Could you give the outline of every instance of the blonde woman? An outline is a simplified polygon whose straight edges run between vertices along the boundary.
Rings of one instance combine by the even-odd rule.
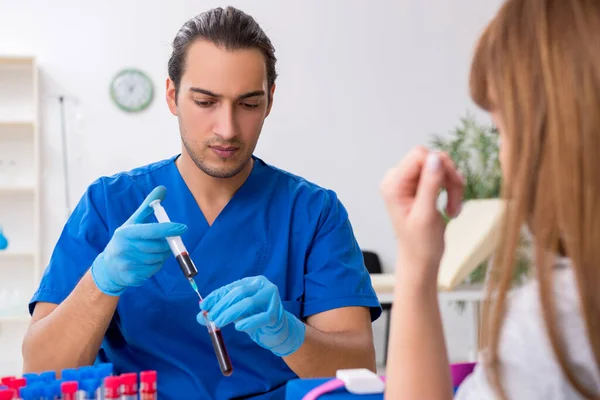
[[[479,364],[459,389],[456,399],[565,399],[600,398],[600,186],[600,0],[507,0],[481,37],[474,58],[471,73],[471,93],[476,103],[491,113],[500,132],[502,169],[504,177],[503,194],[509,205],[488,288],[488,301],[484,310],[484,341]],[[436,276],[444,246],[443,237],[444,225],[435,205],[438,192],[442,187],[449,191],[448,211],[454,216],[459,212],[463,182],[447,154],[418,149],[408,155],[382,182],[382,191],[396,232],[398,248],[396,297],[393,310],[386,399],[449,399],[453,396],[436,291]],[[526,225],[535,237],[536,276],[523,287],[509,291],[519,231]]]

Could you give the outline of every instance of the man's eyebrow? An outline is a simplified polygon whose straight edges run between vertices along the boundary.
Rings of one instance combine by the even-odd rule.
[[[240,100],[250,98],[250,97],[263,96],[265,95],[265,91],[261,90],[255,90],[257,91],[253,91],[243,94],[240,96],[239,97]]]
[[[214,93],[208,90],[196,87],[191,87],[189,90],[193,92],[195,92],[207,95],[213,97],[222,97],[221,95],[217,94]]]
[[[193,92],[204,94],[208,96],[218,98],[222,97],[222,95],[218,94],[215,93],[208,90],[197,87],[191,87],[189,90]],[[238,100],[246,99],[248,98],[260,96],[264,96],[266,91],[262,90],[256,90],[254,91],[248,92],[243,94],[238,97]]]

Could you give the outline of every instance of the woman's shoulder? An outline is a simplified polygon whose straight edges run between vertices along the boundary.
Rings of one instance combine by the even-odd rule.
[[[576,279],[568,259],[561,258],[556,261],[554,269],[552,296],[556,313],[556,321],[570,351],[571,347],[577,353],[584,349],[583,342],[588,346],[585,350],[590,350],[584,321],[582,316]],[[521,286],[512,290],[508,297],[507,313],[505,318],[503,335],[501,343],[509,346],[512,331],[518,332],[519,336],[530,337],[544,337],[540,344],[545,349],[552,350],[547,330],[540,294],[540,286],[537,279],[533,278]]]
[[[543,315],[543,309],[541,304],[539,283],[534,278],[520,287],[513,289],[508,298],[507,311],[501,333],[498,356],[501,362],[503,386],[509,398],[552,399],[579,398],[562,371],[550,341]],[[556,320],[566,346],[570,360],[576,369],[576,375],[584,380],[590,386],[600,388],[600,380],[582,316],[576,280],[568,260],[560,258],[556,265],[554,276],[553,298],[556,306]],[[465,388],[458,393],[475,391],[480,392],[484,389],[490,393],[485,373],[479,365],[471,379],[465,382]],[[464,395],[456,397],[463,399],[472,398]]]

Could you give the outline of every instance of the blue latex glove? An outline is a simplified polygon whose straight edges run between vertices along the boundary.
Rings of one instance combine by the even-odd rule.
[[[103,293],[114,296],[120,295],[127,287],[144,285],[145,281],[159,271],[165,260],[172,256],[166,237],[171,236],[178,236],[184,233],[187,229],[186,225],[175,223],[143,223],[153,213],[153,209],[148,205],[155,200],[163,200],[167,191],[163,186],[159,186],[150,193],[139,208],[135,212],[123,225],[116,230],[105,249],[94,261],[91,268],[92,277],[97,286]]]
[[[271,351],[278,356],[286,356],[296,351],[304,342],[306,327],[304,323],[283,308],[278,288],[264,276],[257,276],[242,279],[217,289],[207,296],[200,304],[201,311],[197,316],[197,320],[200,324],[205,325],[203,312],[208,312],[207,317],[218,327],[223,327],[234,322],[236,330],[245,332],[259,345]]]

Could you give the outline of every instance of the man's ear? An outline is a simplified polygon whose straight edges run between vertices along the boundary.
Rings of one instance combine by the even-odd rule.
[[[167,78],[166,83],[166,99],[170,112],[174,115],[178,115],[177,100],[177,92],[175,84],[170,78]]]

